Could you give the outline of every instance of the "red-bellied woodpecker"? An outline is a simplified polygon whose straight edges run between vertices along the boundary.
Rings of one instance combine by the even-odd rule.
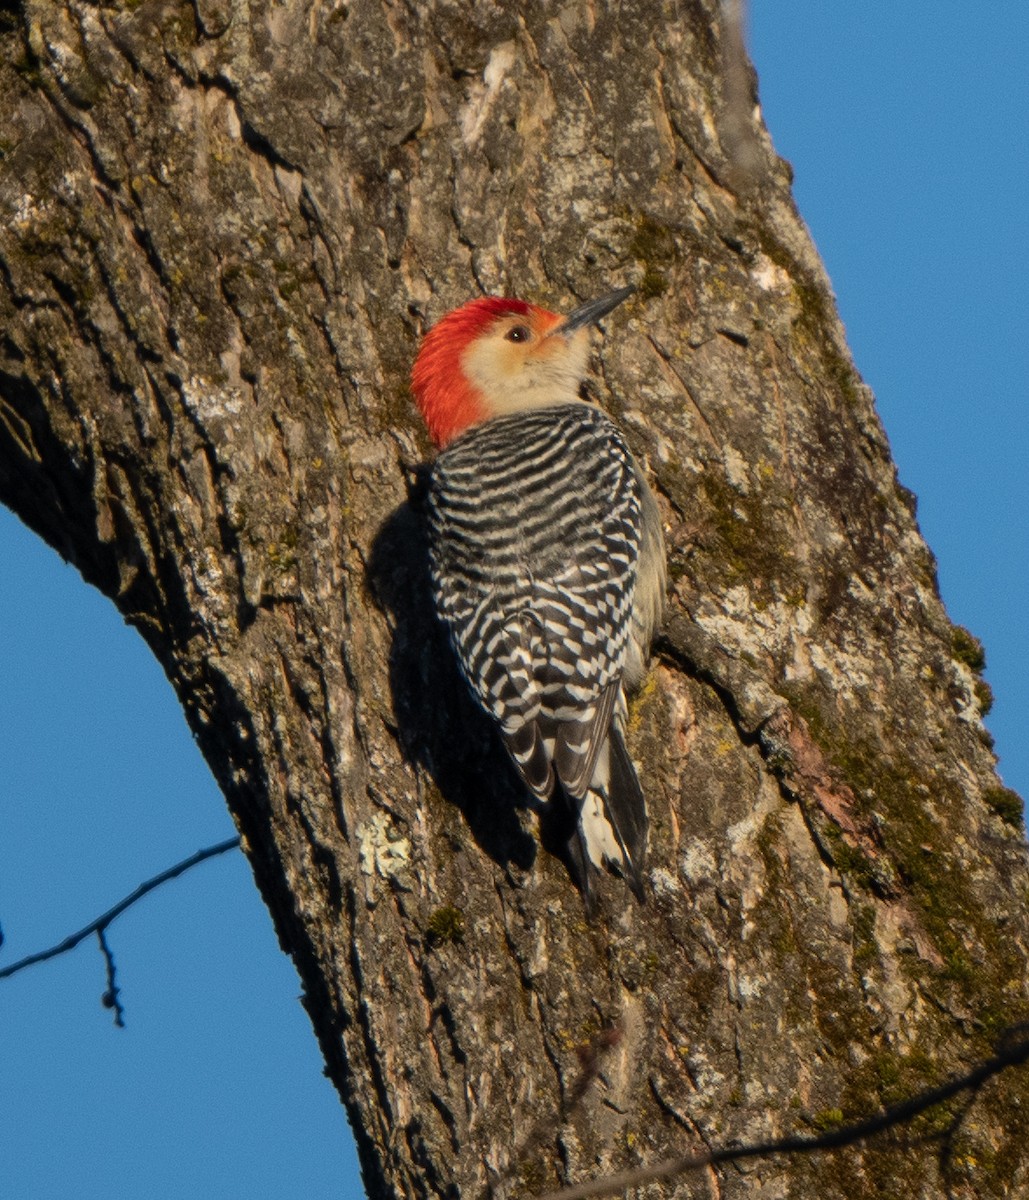
[[[518,299],[478,298],[447,314],[425,337],[412,374],[412,390],[439,452],[431,471],[428,501],[431,573],[437,609],[447,627],[462,673],[481,705],[500,726],[505,744],[528,789],[540,800],[564,798],[575,828],[567,843],[570,863],[589,906],[591,872],[605,861],[617,867],[640,899],[647,830],[646,804],[624,741],[625,693],[644,677],[651,637],[664,602],[665,568],[661,523],[656,504],[619,430],[601,409],[580,397],[589,350],[589,327],[633,292],[624,287],[563,317]]]

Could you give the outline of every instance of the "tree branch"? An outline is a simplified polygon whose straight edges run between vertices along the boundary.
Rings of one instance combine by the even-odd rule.
[[[116,966],[113,954],[106,937],[105,929],[99,928],[97,932],[98,941],[105,960],[107,975],[107,988],[103,995],[102,1000],[103,1005],[113,1010],[115,1015],[114,1022],[118,1028],[125,1028],[124,1007],[120,1000],[120,989],[117,985],[116,978]]]
[[[117,990],[114,986],[113,962],[104,937],[105,930],[119,916],[149,893],[164,883],[179,876],[205,860],[239,847],[240,837],[235,837],[200,850],[193,855],[146,881],[102,915],[80,930],[48,949],[34,953],[0,970],[0,979],[6,979],[31,966],[58,956],[71,950],[88,937],[97,934],[107,962],[109,986],[108,993],[114,1001],[111,1006],[117,1009],[116,1023],[121,1024],[121,1010],[116,1001]]]
[[[583,1200],[610,1195],[714,1165],[781,1154],[801,1154],[838,1149],[865,1141],[890,1129],[908,1123],[921,1114],[966,1091],[975,1091],[990,1079],[1008,1068],[1024,1065],[1029,1059],[1029,1037],[1009,1043],[996,1054],[967,1073],[888,1108],[879,1115],[811,1137],[797,1136],[733,1147],[728,1147],[668,1160],[651,1166],[626,1171],[541,1195],[536,1200]],[[1009,1032],[1027,1032],[1024,1024]]]

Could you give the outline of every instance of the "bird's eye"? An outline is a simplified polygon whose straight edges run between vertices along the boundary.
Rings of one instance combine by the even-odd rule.
[[[529,340],[531,336],[530,331],[526,326],[519,325],[510,329],[505,335],[506,340],[516,343],[523,343]]]

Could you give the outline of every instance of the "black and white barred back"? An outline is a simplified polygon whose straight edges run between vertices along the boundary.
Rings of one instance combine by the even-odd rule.
[[[619,865],[637,889],[646,824],[644,800],[620,735],[625,708],[621,682],[633,629],[632,616],[642,536],[642,488],[631,453],[609,417],[591,404],[568,404],[499,417],[474,427],[449,444],[433,465],[429,495],[430,560],[437,607],[449,630],[462,672],[484,709],[498,722],[511,755],[533,794],[546,799],[558,783],[581,820],[577,858],[588,894],[588,859],[598,866],[602,857]],[[631,795],[611,797],[613,785]],[[631,808],[627,818],[618,816],[621,805]]]

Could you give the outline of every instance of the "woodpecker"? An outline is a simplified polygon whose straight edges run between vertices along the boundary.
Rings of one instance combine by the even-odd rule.
[[[430,470],[428,493],[429,558],[436,608],[446,627],[461,671],[478,702],[499,726],[504,743],[529,792],[539,801],[566,805],[567,858],[588,910],[593,908],[592,873],[605,862],[621,874],[641,901],[648,821],[645,800],[625,744],[626,693],[641,683],[665,592],[665,558],[659,509],[621,433],[605,412],[582,396],[592,325],[635,291],[626,286],[561,316],[519,299],[482,297],[447,314],[424,338],[412,372],[412,391],[439,453]]]

